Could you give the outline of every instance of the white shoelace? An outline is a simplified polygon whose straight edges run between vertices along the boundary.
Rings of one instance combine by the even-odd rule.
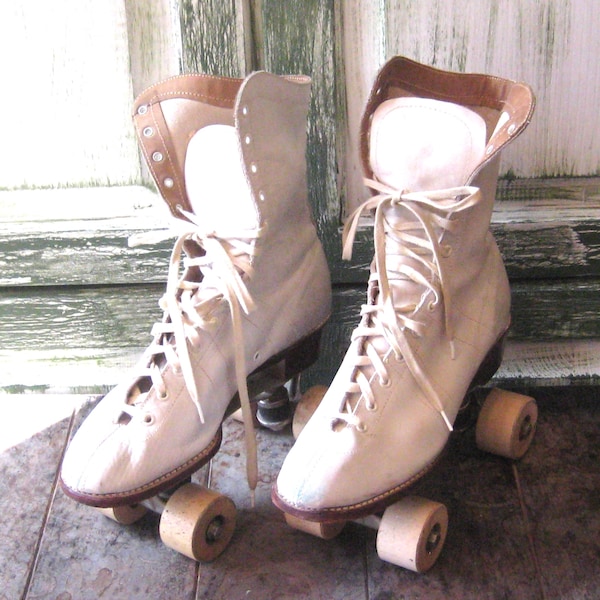
[[[188,221],[175,220],[170,230],[145,234],[130,238],[130,245],[155,242],[178,235],[171,255],[166,290],[159,303],[164,312],[162,322],[155,324],[152,330],[154,341],[147,349],[144,358],[145,367],[137,371],[136,378],[149,377],[159,396],[168,393],[162,375],[166,361],[177,372],[182,374],[189,394],[196,407],[201,423],[205,422],[200,391],[197,387],[188,346],[198,344],[200,340],[199,332],[213,322],[215,310],[224,300],[228,304],[232,324],[236,380],[241,406],[245,431],[247,479],[253,499],[258,480],[256,438],[246,378],[245,346],[243,336],[242,313],[249,314],[255,307],[243,279],[252,277],[251,259],[255,253],[254,241],[263,235],[265,228],[239,231],[204,231],[195,214],[179,210]],[[186,242],[204,250],[199,257],[186,256],[183,261],[184,271],[180,276],[180,266],[183,249]],[[134,404],[126,404],[121,411],[131,415],[141,407],[146,394],[142,394]],[[201,275],[196,282],[189,274],[197,269]]]
[[[360,431],[364,430],[364,424],[356,413],[362,399],[368,411],[376,410],[376,400],[370,383],[378,376],[381,385],[388,385],[389,378],[384,358],[391,350],[397,359],[403,359],[431,407],[439,413],[450,431],[452,427],[441,399],[406,337],[406,329],[421,337],[425,332],[426,324],[416,319],[415,314],[422,305],[413,301],[403,305],[395,305],[393,295],[393,281],[410,281],[420,286],[424,292],[431,291],[434,299],[430,304],[432,309],[443,299],[445,328],[451,351],[454,356],[454,346],[451,315],[452,311],[452,299],[447,292],[447,278],[442,258],[452,249],[442,243],[443,233],[454,229],[453,215],[474,205],[478,188],[467,186],[433,191],[405,193],[367,178],[364,184],[379,192],[356,209],[345,224],[343,235],[343,258],[350,260],[355,235],[360,218],[366,211],[374,210],[375,272],[370,275],[369,289],[375,288],[378,294],[362,307],[360,325],[353,331],[352,342],[358,341],[359,352],[355,359],[353,374],[348,384],[343,404],[332,422],[342,422],[355,427]],[[408,217],[393,223],[385,215],[392,207],[403,208]],[[375,345],[376,338],[384,338],[390,348],[383,354]],[[392,264],[388,265],[388,255],[395,257]]]

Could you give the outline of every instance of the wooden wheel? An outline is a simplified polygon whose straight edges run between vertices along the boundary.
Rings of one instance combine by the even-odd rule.
[[[448,525],[448,515],[445,505],[418,497],[406,497],[386,509],[381,520],[377,536],[377,550],[379,557],[383,560],[410,570],[422,573],[431,568],[439,556],[445,541]]]
[[[292,424],[292,431],[294,439],[297,439],[300,433],[308,421],[319,405],[327,390],[327,386],[319,385],[310,388],[303,394],[300,400],[297,404],[294,414]]]
[[[168,500],[161,516],[159,529],[161,538],[165,545],[195,560],[204,562],[213,560],[225,550],[235,530],[236,510],[234,503],[226,496],[193,483],[188,483],[179,488]]]
[[[535,432],[538,412],[535,400],[527,396],[503,390],[495,389],[490,392],[483,405],[478,418],[476,428],[476,442],[479,448],[485,451],[514,460],[521,458],[530,446]]]
[[[123,525],[130,525],[142,518],[146,514],[147,510],[142,504],[135,504],[133,505],[129,505],[106,508],[97,508],[96,510],[106,517]]]
[[[345,525],[345,522],[323,523],[304,520],[285,513],[285,518],[288,525],[295,529],[326,540],[334,538],[341,532]]]

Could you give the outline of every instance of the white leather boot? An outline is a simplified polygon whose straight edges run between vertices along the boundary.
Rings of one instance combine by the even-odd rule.
[[[345,228],[344,254],[348,259],[359,216],[373,209],[375,255],[371,268],[366,303],[344,360],[330,388],[287,457],[272,492],[275,504],[287,513],[306,520],[332,522],[367,516],[389,505],[435,464],[447,441],[459,408],[469,389],[488,380],[500,364],[503,339],[510,325],[510,290],[502,259],[489,228],[495,193],[500,151],[526,127],[533,113],[534,99],[528,86],[494,77],[443,72],[397,56],[385,65],[376,79],[361,125],[361,152],[367,185],[376,194],[351,216]]]
[[[66,452],[61,475],[63,490],[75,500],[102,508],[134,503],[173,486],[207,462],[220,447],[222,420],[241,403],[247,430],[249,484],[253,490],[257,480],[256,451],[247,387],[266,372],[282,384],[316,360],[320,331],[330,312],[330,279],[325,257],[308,207],[305,170],[306,119],[311,83],[307,77],[280,77],[259,71],[242,80],[196,75],[177,76],[147,89],[136,99],[134,119],[141,146],[156,184],[172,212],[178,238],[173,249],[166,291],[161,301],[165,317],[153,328],[153,341],[132,376],[110,392],[83,423]]]

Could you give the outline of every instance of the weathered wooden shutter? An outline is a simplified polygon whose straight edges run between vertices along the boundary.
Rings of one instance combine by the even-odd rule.
[[[364,196],[357,156],[357,125],[373,76],[386,59],[399,53],[441,68],[495,74],[529,82],[537,93],[538,107],[531,127],[503,156],[502,173],[492,227],[505,258],[513,289],[513,326],[505,365],[499,376],[505,384],[594,383],[600,370],[600,340],[598,252],[600,237],[600,146],[596,108],[600,103],[600,76],[588,67],[599,53],[598,18],[592,0],[575,0],[565,3],[522,0],[375,0],[356,2],[341,0],[131,0],[110,0],[125,36],[131,70],[121,77],[123,91],[110,98],[116,115],[112,124],[122,128],[127,149],[130,175],[124,178],[107,168],[111,184],[145,183],[144,170],[130,144],[131,128],[123,122],[134,94],[144,86],[178,70],[238,76],[259,68],[279,73],[307,73],[313,78],[307,155],[310,199],[332,270],[335,309],[325,337],[322,356],[309,378],[328,383],[343,356],[363,298],[373,245],[369,229],[360,232],[352,263],[341,261],[340,229],[344,214]],[[165,277],[168,248],[127,249],[127,235],[160,225],[160,203],[146,188],[126,187],[106,193],[104,189],[74,190],[33,197],[33,192],[5,193],[0,198],[0,253],[3,263],[0,293],[1,388],[19,389],[62,385],[66,390],[112,385],[148,340],[149,327],[158,314],[156,303]],[[50,183],[73,186],[108,183],[99,174]],[[82,128],[88,121],[83,107],[64,119],[81,118]],[[66,12],[76,14],[72,0],[62,0]],[[117,33],[112,47],[123,45]],[[0,178],[0,186],[15,187]]]

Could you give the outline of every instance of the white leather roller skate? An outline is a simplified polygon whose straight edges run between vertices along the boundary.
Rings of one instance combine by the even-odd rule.
[[[373,87],[361,124],[361,152],[366,184],[375,194],[348,219],[344,233],[344,257],[350,258],[354,234],[360,217],[372,211],[374,222],[374,257],[361,319],[339,371],[287,457],[273,489],[273,500],[295,526],[325,537],[335,534],[345,521],[358,519],[380,528],[380,557],[422,572],[436,560],[446,535],[447,513],[443,506],[404,498],[408,489],[434,466],[444,448],[468,390],[489,380],[500,364],[503,341],[510,324],[510,290],[502,259],[489,229],[501,150],[528,126],[535,102],[529,86],[494,77],[443,72],[397,56],[383,67]],[[530,441],[535,404],[529,399],[522,404],[523,431]]]
[[[177,237],[172,254],[165,293],[160,302],[165,316],[152,330],[153,340],[132,375],[109,393],[87,417],[69,445],[60,474],[65,493],[79,502],[107,509],[117,520],[130,521],[138,516],[132,505],[143,503],[163,513],[166,542],[196,559],[212,558],[226,546],[233,529],[235,510],[231,502],[209,491],[183,486],[163,507],[166,496],[215,455],[221,442],[221,422],[241,404],[246,430],[248,483],[253,490],[257,482],[256,451],[250,397],[289,380],[316,360],[320,333],[330,311],[331,292],[328,268],[307,203],[305,150],[310,81],[307,77],[281,77],[259,71],[242,80],[198,75],[174,77],[147,89],[136,99],[134,120],[143,152],[158,189],[170,208]],[[172,539],[169,530],[183,528],[185,539]]]

